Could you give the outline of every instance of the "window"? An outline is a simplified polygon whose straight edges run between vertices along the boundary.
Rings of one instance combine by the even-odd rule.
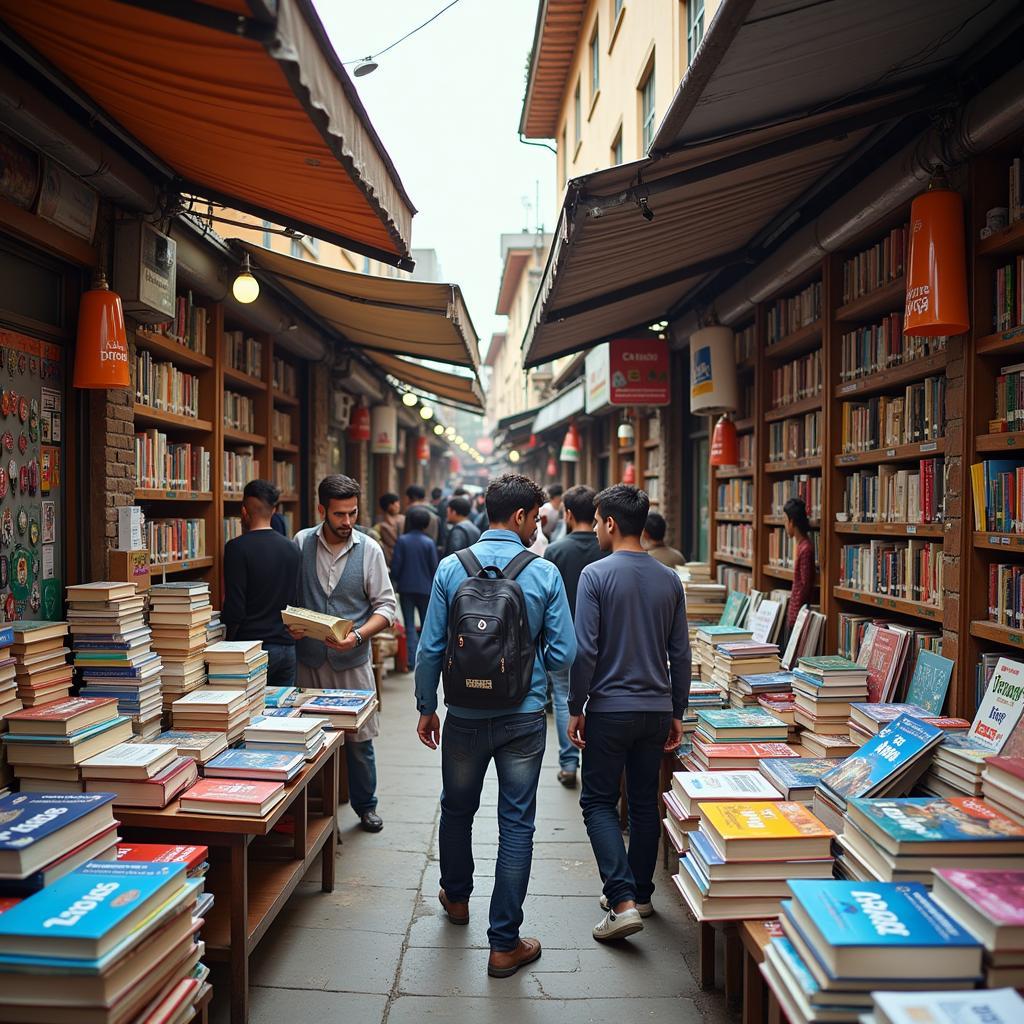
[[[578,78],[576,85],[574,95],[574,142],[577,146],[580,143],[582,131],[581,81]]]
[[[596,97],[600,88],[600,62],[599,33],[598,24],[595,20],[595,27],[590,42],[591,98],[591,103]]]
[[[614,166],[621,164],[623,161],[623,150],[622,129],[621,123],[611,146],[611,164]]]
[[[263,232],[262,237],[262,246],[268,249],[272,249],[272,237],[270,229],[271,227],[271,222],[267,220],[263,220],[262,223]]]
[[[654,138],[655,128],[655,67],[652,59],[647,75],[640,89],[641,127],[641,149],[643,155],[647,153]]]
[[[702,40],[704,32],[704,15],[705,5],[704,0],[687,0],[687,29],[688,51],[688,60],[691,64]]]

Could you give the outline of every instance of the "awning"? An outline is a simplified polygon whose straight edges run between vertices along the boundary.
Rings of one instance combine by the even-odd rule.
[[[532,425],[540,406],[525,410],[521,410],[502,418],[497,421],[494,433],[494,442],[496,450],[507,444],[513,444],[527,439],[532,432]]]
[[[1013,10],[1013,0],[996,0],[980,13],[972,0],[941,0],[924,6],[915,0],[864,0],[855,4],[822,4],[813,0],[723,0],[656,136],[650,158],[586,175],[569,183],[555,238],[523,342],[527,368],[673,316],[693,302],[711,274],[760,262],[791,232],[817,215],[813,205],[854,166],[864,167],[868,153],[894,125],[949,98],[940,85],[956,85],[948,67]]]
[[[309,0],[208,0],[204,3],[100,0],[0,0],[0,32],[4,41],[77,102],[90,121],[110,130],[177,187],[386,262],[410,267],[411,217],[416,212]]]
[[[532,433],[537,434],[564,425],[573,417],[583,412],[585,405],[585,382],[582,380],[554,398],[540,408],[532,424]]]
[[[476,411],[482,410],[484,403],[481,389],[475,377],[464,376],[431,368],[420,363],[378,352],[367,352],[368,357],[382,370],[415,390],[432,395],[442,404],[453,404]]]
[[[333,328],[348,341],[373,353],[381,352],[467,367],[476,373],[479,363],[478,340],[458,285],[371,276],[342,271],[278,253],[235,238],[231,246],[250,255],[255,275],[275,283],[320,321]]]

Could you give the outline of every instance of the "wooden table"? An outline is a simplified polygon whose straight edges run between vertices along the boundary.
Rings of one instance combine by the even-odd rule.
[[[765,949],[773,937],[781,936],[782,932],[777,918],[764,920],[749,920],[741,922],[738,932],[743,951],[743,989],[742,1024],[760,1024],[767,1019],[769,991],[759,966],[764,961]]]
[[[264,817],[235,817],[181,812],[177,799],[164,809],[115,808],[125,839],[207,845],[210,849],[210,869],[205,886],[216,899],[203,928],[207,960],[229,963],[231,979],[231,1024],[244,1024],[248,1019],[249,957],[316,858],[321,857],[321,885],[324,892],[333,892],[337,843],[336,811],[343,734],[329,731],[324,749],[286,788],[286,798]],[[294,820],[294,832],[289,836],[274,833],[275,826],[287,815]],[[315,782],[317,794],[309,792]]]

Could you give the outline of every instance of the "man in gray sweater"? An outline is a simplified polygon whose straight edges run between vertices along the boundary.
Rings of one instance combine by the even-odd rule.
[[[592,931],[597,940],[619,939],[643,929],[643,918],[654,912],[651,903],[659,837],[658,784],[662,753],[677,748],[682,738],[682,720],[689,698],[691,662],[683,586],[676,573],[648,556],[640,541],[649,512],[649,498],[633,486],[617,485],[598,493],[596,530],[600,547],[611,555],[586,567],[581,574],[575,612],[577,654],[571,670],[569,701],[569,739],[583,751],[581,808],[604,885],[601,905],[607,914]],[[620,831],[617,810],[622,772],[625,771],[630,824],[628,854]]]

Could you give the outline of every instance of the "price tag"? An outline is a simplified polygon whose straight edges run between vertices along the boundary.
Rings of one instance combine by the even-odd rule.
[[[999,538],[999,542],[1003,545],[1009,546],[1011,542],[1011,538],[1008,536],[1003,536]]]
[[[858,386],[855,382],[844,385],[841,388],[839,393],[846,394],[856,391]]]
[[[897,453],[895,448],[888,448],[885,453],[887,458],[891,458],[895,457]]]
[[[906,527],[906,532],[909,536],[917,533],[917,526],[915,525],[911,524]]]
[[[856,461],[856,455],[844,455],[840,457],[840,464],[848,464],[852,463]]]
[[[937,442],[933,442],[923,443],[920,446],[920,451],[923,453],[937,451]]]
[[[989,544],[993,546],[999,544],[999,538],[995,536],[990,535],[988,539]]]
[[[165,493],[165,497],[169,499],[173,499],[177,497],[177,492],[173,491],[169,491]]]

